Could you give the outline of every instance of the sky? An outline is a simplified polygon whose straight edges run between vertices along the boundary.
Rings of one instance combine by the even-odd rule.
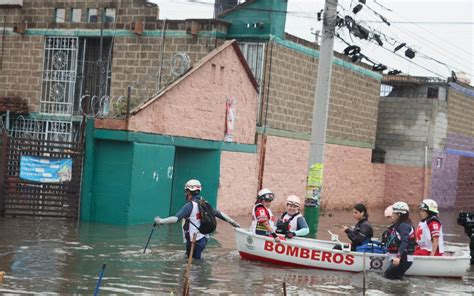
[[[405,74],[420,76],[439,77],[445,79],[451,75],[451,71],[455,71],[458,77],[463,76],[463,71],[474,86],[474,0],[365,0],[366,4],[358,14],[352,14],[352,8],[358,4],[359,0],[338,0],[338,11],[341,16],[349,15],[371,32],[383,34],[382,38],[383,46],[378,45],[375,40],[370,41],[362,40],[350,35],[345,27],[338,30],[339,35],[349,44],[359,46],[362,53],[375,63],[385,64],[389,70],[400,70]],[[321,29],[323,23],[317,20],[317,12],[324,8],[324,0],[288,0],[288,11],[285,32],[313,42],[316,36],[311,33]],[[160,6],[160,19],[213,18],[213,0],[152,0]],[[347,46],[343,41],[336,39],[334,47],[335,51],[342,52]],[[411,59],[405,57],[404,53],[408,46],[415,52],[415,57]],[[394,48],[401,43],[407,43],[405,47],[394,53]],[[390,26],[383,22],[377,14],[382,15],[390,22]]]

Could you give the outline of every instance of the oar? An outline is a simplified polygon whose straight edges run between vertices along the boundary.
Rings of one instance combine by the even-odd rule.
[[[98,281],[93,295],[96,296],[98,295],[99,290],[103,275],[104,275],[105,267],[106,269],[106,264],[104,263],[100,272],[99,275]]]
[[[146,243],[143,253],[145,253],[150,241],[156,225],[156,223],[154,223],[153,227]]]

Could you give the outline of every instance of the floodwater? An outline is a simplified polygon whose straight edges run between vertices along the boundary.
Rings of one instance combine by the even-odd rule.
[[[154,294],[167,295],[182,294],[186,262],[179,225],[165,226],[155,229],[151,240],[149,252],[143,254],[143,248],[152,229],[152,224],[125,227],[90,223],[77,223],[56,219],[36,218],[0,218],[0,270],[5,272],[4,282],[0,286],[0,294],[93,294],[102,265],[107,264],[100,288],[100,294]],[[282,295],[285,282],[288,295],[346,295],[361,294],[363,289],[363,275],[343,272],[288,268],[263,263],[241,260],[235,248],[234,235],[230,224],[219,221],[218,232],[214,235],[203,254],[203,260],[194,261],[190,271],[191,295],[207,294],[222,295]],[[367,273],[367,295],[413,294],[434,295],[474,295],[474,267],[461,279],[446,279],[422,277],[408,277],[401,281],[390,281],[375,273]],[[320,217],[319,238],[329,239],[328,229],[344,238],[341,225],[354,224],[350,211],[335,211]],[[461,226],[456,225],[457,211],[444,212],[441,217],[449,247],[468,249],[468,239]],[[386,222],[380,212],[371,216],[376,235],[380,235]],[[250,225],[250,217],[238,217],[238,221],[244,226]]]

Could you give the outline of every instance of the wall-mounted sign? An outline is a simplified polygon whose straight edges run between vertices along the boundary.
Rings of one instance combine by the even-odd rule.
[[[43,183],[62,183],[71,181],[72,171],[72,159],[64,159],[50,158],[30,156],[21,156],[20,163],[20,179]]]

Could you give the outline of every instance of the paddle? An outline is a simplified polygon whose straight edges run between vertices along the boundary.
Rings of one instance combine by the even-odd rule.
[[[104,263],[100,272],[99,275],[98,281],[93,295],[96,296],[98,295],[99,289],[106,266],[106,264]]]
[[[336,242],[341,245],[342,250],[345,251],[350,251],[350,245],[346,247],[344,246],[346,245],[339,240],[339,236],[338,235],[333,233],[329,230],[328,231],[328,232],[331,236],[331,241]]]
[[[153,227],[146,243],[143,253],[145,253],[150,241],[156,225],[156,223],[154,223]]]

